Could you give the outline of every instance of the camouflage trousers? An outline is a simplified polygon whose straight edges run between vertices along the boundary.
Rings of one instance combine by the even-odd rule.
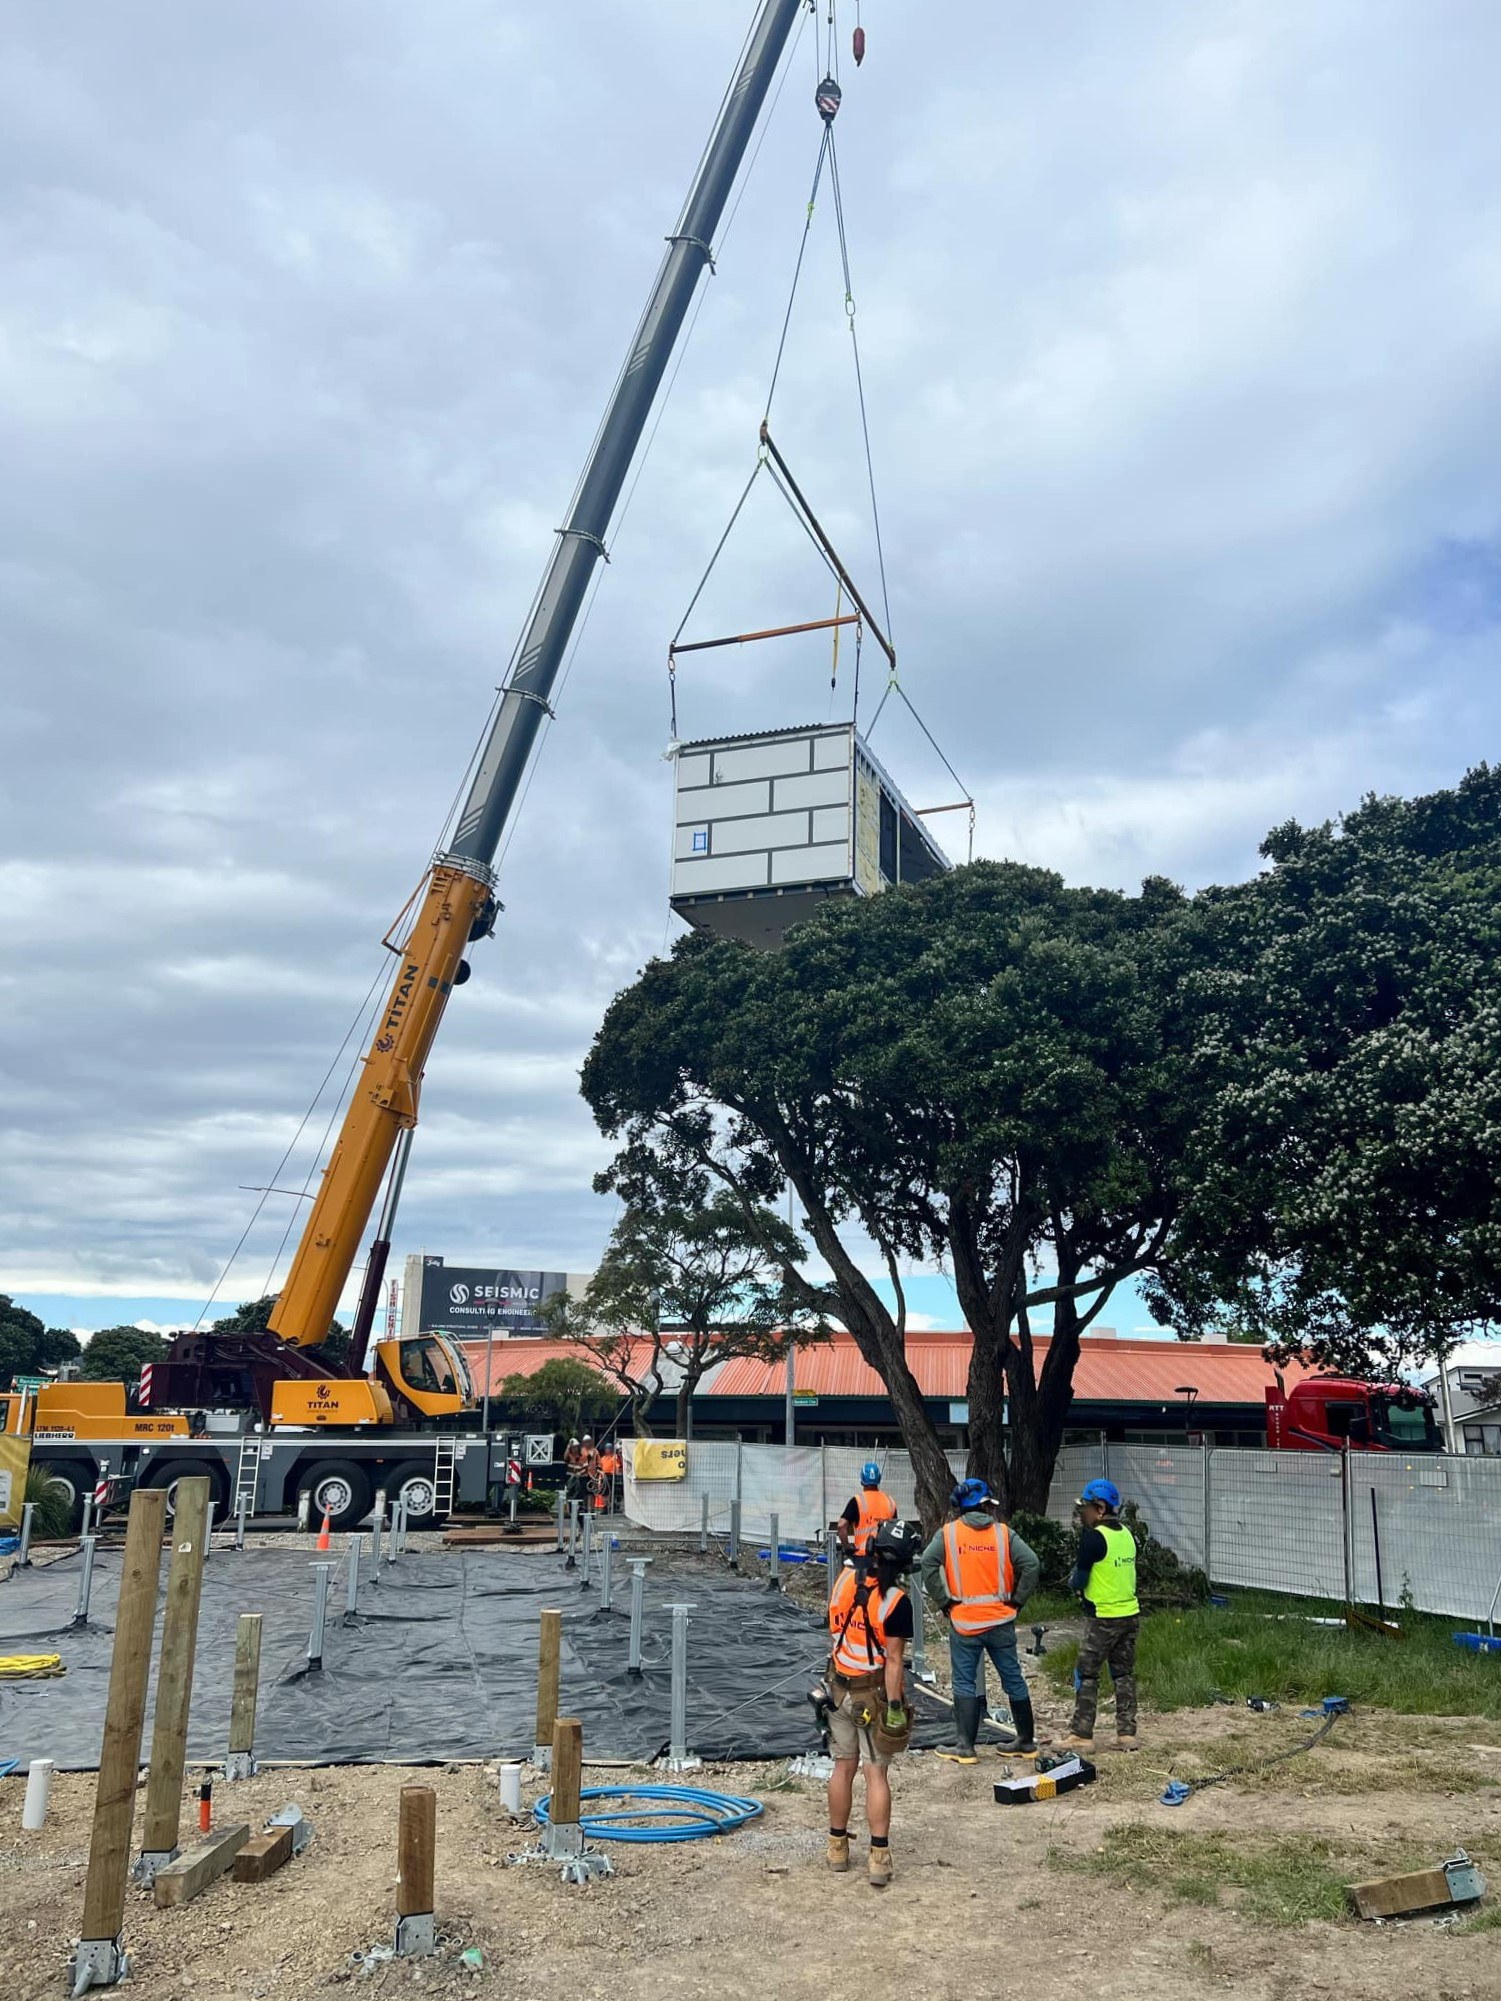
[[[1078,1681],[1072,1727],[1073,1735],[1092,1736],[1095,1727],[1101,1669],[1109,1665],[1115,1692],[1117,1733],[1134,1735],[1137,1725],[1137,1693],[1135,1675],[1135,1657],[1140,1615],[1104,1620],[1087,1613],[1077,1666]]]

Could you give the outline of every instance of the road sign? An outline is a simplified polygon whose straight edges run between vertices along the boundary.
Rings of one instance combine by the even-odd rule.
[[[525,1461],[528,1466],[545,1466],[552,1463],[554,1456],[554,1434],[530,1434],[525,1437]]]

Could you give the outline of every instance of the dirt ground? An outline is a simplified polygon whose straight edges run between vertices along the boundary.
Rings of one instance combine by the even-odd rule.
[[[262,1887],[221,1882],[185,1909],[156,1911],[145,1892],[130,1890],[124,1928],[138,2001],[301,2001],[343,1990],[420,1989],[542,2001],[660,2001],[673,1996],[861,1996],[863,2001],[966,2001],[1001,1993],[1087,1993],[1101,2001],[1230,1993],[1272,2001],[1330,1997],[1501,1997],[1501,1933],[1417,1921],[1378,1928],[1351,1920],[1269,1930],[1247,1920],[1228,1890],[1217,1907],[1191,1906],[1060,1866],[1095,1849],[1111,1827],[1130,1822],[1182,1832],[1317,1833],[1354,1861],[1401,1847],[1434,1862],[1463,1844],[1501,1887],[1501,1725],[1358,1715],[1308,1756],[1165,1809],[1156,1802],[1167,1773],[1242,1761],[1294,1741],[1309,1725],[1219,1710],[1146,1719],[1149,1746],[1132,1759],[1101,1752],[1099,1784],[1050,1804],[1004,1809],[991,1800],[997,1755],[970,1769],[911,1755],[896,1770],[895,1887],[879,1894],[865,1882],[863,1845],[848,1877],[825,1872],[823,1788],[788,1776],[784,1765],[706,1768],[696,1782],[764,1798],[765,1816],[737,1836],[686,1844],[612,1849],[616,1875],[584,1888],[566,1885],[544,1864],[509,1865],[530,1835],[501,1811],[493,1768],[283,1770],[215,1791],[216,1820],[257,1822],[290,1798],[301,1804],[317,1831],[312,1848]],[[60,1995],[79,1917],[94,1779],[59,1775],[45,1832],[20,1833],[21,1778],[0,1782],[0,1994],[13,2001]],[[412,1780],[438,1788],[437,1906],[445,1950],[437,1961],[361,1965],[355,1957],[391,1938],[397,1794]],[[484,1970],[462,1971],[456,1953],[479,1946]],[[589,1773],[585,1782],[618,1783],[620,1773]]]

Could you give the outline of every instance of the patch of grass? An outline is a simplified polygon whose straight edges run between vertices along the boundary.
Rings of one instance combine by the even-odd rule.
[[[1404,1613],[1405,1638],[1396,1641],[1369,1632],[1309,1624],[1307,1614],[1318,1609],[1305,1602],[1245,1595],[1228,1610],[1196,1608],[1150,1614],[1143,1619],[1136,1665],[1143,1698],[1160,1711],[1207,1706],[1219,1693],[1238,1703],[1251,1695],[1267,1696],[1291,1707],[1316,1704],[1324,1694],[1341,1693],[1355,1703],[1416,1715],[1467,1715],[1501,1719],[1501,1672],[1494,1657],[1472,1654],[1454,1646],[1450,1636],[1458,1621]],[[1078,1645],[1062,1638],[1043,1658],[1042,1669],[1061,1692],[1070,1689]]]
[[[1362,1875],[1416,1865],[1405,1860],[1374,1865],[1336,1850],[1330,1840],[1303,1834],[1253,1837],[1225,1832],[1183,1833],[1143,1823],[1126,1823],[1108,1829],[1098,1847],[1084,1854],[1051,1849],[1047,1857],[1052,1866],[1070,1872],[1102,1875],[1140,1891],[1151,1890],[1181,1902],[1204,1907],[1218,1907],[1232,1891],[1235,1910],[1250,1922],[1273,1927],[1289,1927],[1314,1919],[1335,1923],[1351,1916],[1345,1886]]]
[[[1426,1755],[1375,1742],[1355,1748],[1338,1733],[1309,1753],[1267,1765],[1263,1761],[1305,1740],[1313,1725],[1301,1722],[1287,1724],[1272,1718],[1263,1731],[1231,1733],[1208,1742],[1148,1742],[1143,1751],[1128,1761],[1112,1760],[1105,1766],[1111,1800],[1124,1802],[1157,1799],[1170,1779],[1189,1781],[1234,1771],[1229,1790],[1317,1798],[1338,1798],[1372,1794],[1472,1794],[1501,1786],[1501,1769],[1493,1772],[1449,1746],[1443,1754]]]
[[[1501,1930],[1501,1904],[1493,1904],[1480,1910],[1454,1928],[1455,1935],[1468,1935]]]

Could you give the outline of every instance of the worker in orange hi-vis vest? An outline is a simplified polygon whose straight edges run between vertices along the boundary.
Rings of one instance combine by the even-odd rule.
[[[876,1461],[867,1461],[860,1470],[860,1493],[850,1498],[837,1524],[837,1534],[844,1556],[864,1557],[876,1530],[882,1522],[896,1519],[898,1511],[894,1500],[881,1489],[882,1469]]]
[[[1016,1614],[1036,1589],[1041,1565],[1034,1551],[996,1514],[986,1482],[972,1477],[960,1483],[951,1493],[949,1520],[924,1549],[920,1563],[921,1582],[949,1622],[956,1744],[938,1748],[938,1756],[963,1764],[976,1763],[978,1733],[985,1714],[984,1661],[988,1655],[1009,1701],[1015,1728],[1015,1740],[1003,1746],[1002,1755],[1029,1755],[1049,1740],[1037,1736],[1032,1698],[1017,1655]]]
[[[892,1755],[907,1747],[912,1718],[904,1699],[905,1646],[914,1633],[913,1608],[903,1584],[916,1544],[898,1522],[886,1521],[875,1530],[864,1561],[841,1570],[829,1606],[831,1643],[825,1716],[834,1768],[828,1786],[829,1825],[827,1863],[839,1874],[849,1870],[850,1826],[855,1775],[864,1763],[867,1821],[870,1833],[869,1880],[875,1888],[891,1882],[890,1828],[892,1804],[888,1768]]]

